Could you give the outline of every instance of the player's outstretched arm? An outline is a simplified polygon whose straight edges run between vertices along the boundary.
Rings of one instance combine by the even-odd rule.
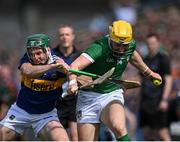
[[[81,55],[70,65],[71,69],[80,70],[82,70],[86,67],[91,64],[91,61],[86,58],[85,56]],[[68,76],[69,80],[69,84],[68,93],[71,94],[77,94],[78,90],[77,81],[77,75],[71,73],[70,72]]]
[[[40,65],[33,65],[30,63],[26,63],[22,64],[20,69],[21,73],[27,76],[27,77],[34,78],[40,77],[42,75],[46,72],[51,70],[56,69],[61,66],[59,63],[54,64]]]
[[[162,79],[160,75],[159,74],[154,72],[146,65],[141,57],[137,51],[135,51],[132,56],[130,60],[130,63],[134,66],[142,73],[152,81],[154,85],[160,85],[162,83]]]

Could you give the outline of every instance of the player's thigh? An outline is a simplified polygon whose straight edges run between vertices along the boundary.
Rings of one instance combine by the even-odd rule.
[[[13,130],[8,128],[4,126],[0,126],[0,134],[1,132],[0,136],[0,140],[3,141],[7,141],[16,140],[16,138],[21,134],[19,134]]]
[[[120,136],[125,134],[127,133],[126,128],[125,117],[125,113],[124,108],[120,101],[117,101],[115,100],[111,102],[102,110],[101,115],[101,119],[104,124],[114,132],[116,136]]]
[[[81,141],[96,141],[98,140],[99,130],[99,123],[92,123],[94,124],[90,123],[92,124],[86,123],[78,123],[78,140]]]
[[[63,141],[68,141],[69,139],[66,131],[63,126],[62,126],[60,122],[56,121],[51,121],[47,123],[43,129],[39,132],[39,136],[44,138],[46,140]]]

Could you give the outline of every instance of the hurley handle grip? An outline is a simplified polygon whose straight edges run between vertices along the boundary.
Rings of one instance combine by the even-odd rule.
[[[73,69],[69,69],[69,73],[70,72],[74,74],[80,75],[84,75],[92,77],[100,77],[98,75],[91,73],[83,71]]]

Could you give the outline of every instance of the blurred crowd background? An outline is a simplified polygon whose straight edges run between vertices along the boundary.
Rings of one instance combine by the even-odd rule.
[[[25,53],[25,41],[27,36],[37,33],[44,33],[50,36],[51,40],[51,46],[54,47],[58,44],[58,38],[57,33],[58,27],[62,24],[68,24],[74,27],[76,36],[76,46],[78,50],[82,51],[94,40],[100,36],[108,33],[108,27],[112,21],[119,19],[127,20],[133,25],[134,33],[134,37],[137,43],[137,51],[143,56],[147,55],[148,51],[145,42],[146,35],[150,32],[157,32],[159,35],[164,47],[171,59],[172,65],[173,88],[170,96],[171,100],[175,100],[179,91],[180,96],[180,18],[180,0],[103,0],[44,0],[0,0],[0,81],[0,119],[2,119],[6,113],[10,105],[15,101],[20,85],[20,75],[17,68],[19,59]],[[139,89],[134,89],[132,90],[128,90],[125,95],[126,103],[127,107],[131,113],[127,115],[129,132],[133,140],[144,140],[141,131],[138,127],[138,107]],[[180,140],[180,120],[171,120],[169,127],[173,140]],[[129,65],[123,77],[127,79],[139,80],[138,72],[133,67]]]

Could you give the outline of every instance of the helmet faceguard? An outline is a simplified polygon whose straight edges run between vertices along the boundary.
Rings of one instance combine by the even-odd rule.
[[[114,56],[118,56],[118,57],[125,53],[129,46],[129,44],[132,40],[132,29],[131,24],[125,21],[121,20],[113,22],[111,26],[109,28],[109,37],[111,46],[111,50],[113,51]]]
[[[110,41],[110,47],[112,51],[113,55],[113,56],[118,58],[122,56],[127,50],[129,48],[129,44],[125,44],[117,43],[111,40]]]
[[[36,34],[29,36],[27,39],[26,46],[27,50],[27,54],[31,62],[32,62],[32,58],[31,51],[35,48],[41,48],[46,55],[49,56],[48,50],[47,50],[50,46],[50,41],[49,36],[48,36],[44,34]]]

